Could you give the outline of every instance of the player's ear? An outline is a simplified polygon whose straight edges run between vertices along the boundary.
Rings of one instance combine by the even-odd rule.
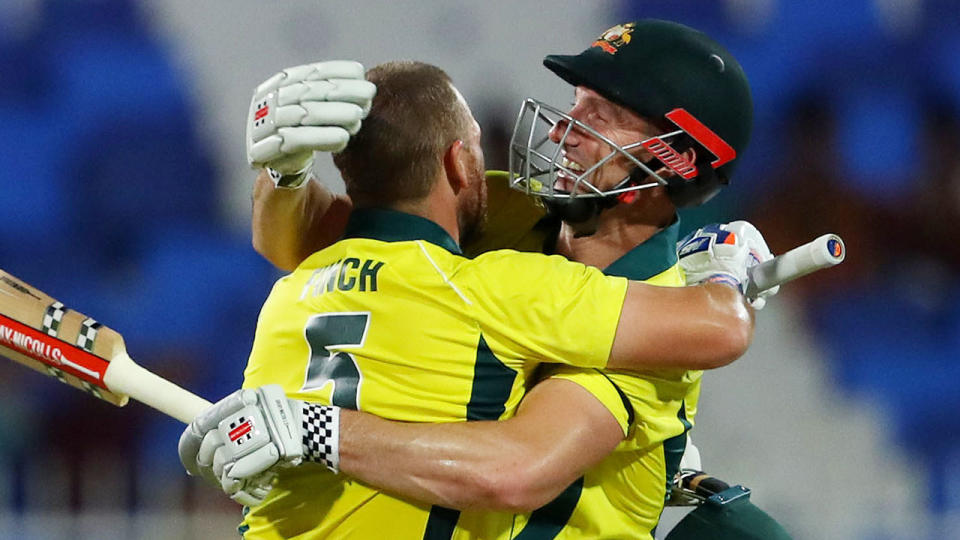
[[[455,195],[463,189],[469,186],[468,163],[465,161],[468,157],[464,149],[464,142],[458,139],[448,147],[443,156],[443,164],[447,180],[450,184]]]
[[[697,153],[696,148],[691,147],[680,154],[690,163],[696,163],[697,157]]]

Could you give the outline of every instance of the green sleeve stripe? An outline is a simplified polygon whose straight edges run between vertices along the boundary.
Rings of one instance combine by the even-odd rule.
[[[673,478],[678,471],[686,447],[687,437],[687,432],[692,428],[692,424],[686,419],[685,408],[685,401],[682,401],[677,416],[683,427],[683,432],[675,436],[664,441],[663,446],[666,476],[665,480],[667,485],[666,496],[669,499],[672,489]]]
[[[504,365],[494,354],[481,334],[478,343],[471,397],[466,410],[467,421],[486,420],[498,420],[505,411],[505,405],[510,396],[517,372]],[[435,505],[431,507],[423,540],[448,540],[452,538],[461,511]]]
[[[434,505],[431,509],[422,540],[448,540],[452,538],[461,511]]]
[[[468,421],[482,420],[498,420],[505,411],[505,405],[511,394],[517,372],[503,364],[492,352],[482,335],[478,343],[471,397],[466,409],[466,417]]]
[[[569,486],[555,499],[546,505],[534,511],[523,530],[516,536],[514,540],[547,540],[555,538],[566,525],[573,513],[580,499],[585,479],[581,477]]]

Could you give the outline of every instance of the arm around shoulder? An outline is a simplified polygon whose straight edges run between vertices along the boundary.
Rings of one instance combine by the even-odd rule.
[[[712,369],[724,366],[742,356],[752,341],[754,322],[753,310],[738,290],[723,284],[711,283],[688,287],[658,287],[631,281],[628,288],[607,368],[634,369],[678,368],[692,370]]]
[[[340,444],[340,471],[389,492],[427,503],[464,510],[488,510],[527,512],[548,503],[592,466],[609,454],[623,438],[623,430],[612,414],[591,394],[574,383],[559,379],[547,379],[534,387],[525,397],[518,415],[505,421],[485,421],[438,424],[411,424],[389,421],[363,413],[342,410]]]
[[[252,238],[254,249],[275,266],[286,271],[292,271],[309,255],[332,244],[342,235],[352,207],[349,197],[334,193],[317,181],[309,180],[301,187],[294,189],[276,187],[265,170],[261,170],[255,182],[253,193]]]

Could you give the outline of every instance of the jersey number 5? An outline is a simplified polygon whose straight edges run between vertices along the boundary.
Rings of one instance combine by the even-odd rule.
[[[369,321],[369,312],[362,313],[335,313],[315,315],[308,320],[305,329],[305,336],[310,348],[310,356],[302,391],[319,390],[331,382],[333,387],[330,400],[331,404],[348,409],[359,410],[359,401],[358,396],[362,378],[358,365],[354,356],[346,352],[331,350],[338,348],[360,347],[364,343]]]

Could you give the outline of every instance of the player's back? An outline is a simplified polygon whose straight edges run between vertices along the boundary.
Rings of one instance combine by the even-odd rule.
[[[427,422],[500,419],[512,416],[523,394],[525,383],[538,361],[567,361],[587,365],[603,365],[609,353],[626,284],[554,257],[507,252],[490,254],[473,261],[461,256],[455,243],[439,226],[421,218],[383,210],[354,212],[345,239],[309,257],[291,274],[278,281],[261,311],[255,342],[245,374],[245,388],[280,383],[290,397],[362,410],[393,420]],[[452,529],[458,514],[444,509],[404,502],[311,463],[283,472],[267,500],[248,514],[241,528],[249,538],[364,538],[383,533],[383,523],[389,520],[391,538],[419,538],[432,528]],[[596,338],[568,340],[526,327],[537,320],[574,324],[600,325]],[[560,273],[561,284],[585,293],[583,300],[570,300],[570,295],[537,294],[535,283],[546,273]],[[532,271],[526,279],[515,272],[517,266]],[[530,315],[532,302],[542,305]]]

